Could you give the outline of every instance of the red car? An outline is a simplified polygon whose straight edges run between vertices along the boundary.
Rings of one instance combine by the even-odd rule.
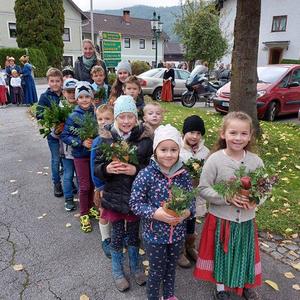
[[[265,119],[270,121],[274,120],[276,116],[294,113],[298,112],[300,108],[300,65],[282,65],[271,65],[257,68],[259,80],[257,84],[257,105],[258,117],[261,119]],[[230,94],[230,83],[228,83],[218,90],[214,99],[213,100],[215,110],[222,113],[227,113],[229,108]]]

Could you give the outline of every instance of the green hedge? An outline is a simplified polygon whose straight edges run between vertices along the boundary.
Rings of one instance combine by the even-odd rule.
[[[116,75],[115,73],[109,73],[108,76],[108,81],[109,85],[111,85],[112,86],[115,81],[117,76]]]
[[[300,60],[294,59],[282,59],[281,62],[281,64],[300,64]]]
[[[144,72],[149,70],[151,68],[145,61],[141,61],[138,60],[131,62],[132,71],[132,75],[138,75]]]
[[[28,48],[28,54],[30,58],[30,63],[35,66],[35,68],[34,73],[36,77],[45,77],[47,69],[47,59],[43,51],[39,49],[32,48]],[[0,64],[2,68],[3,68],[5,64],[6,56],[11,56],[15,58],[16,62],[16,64],[21,65],[19,61],[19,59],[22,55],[26,54],[26,50],[22,48],[0,48]]]

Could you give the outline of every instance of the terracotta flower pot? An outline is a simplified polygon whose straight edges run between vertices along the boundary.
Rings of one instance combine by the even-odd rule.
[[[164,203],[163,206],[163,210],[170,215],[175,217],[179,217],[177,213],[174,211],[168,208],[167,207],[167,203]]]
[[[249,198],[250,194],[250,190],[242,189],[239,191],[239,194],[245,196],[245,197]]]

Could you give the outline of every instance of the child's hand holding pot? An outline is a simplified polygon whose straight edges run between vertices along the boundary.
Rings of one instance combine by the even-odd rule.
[[[167,212],[166,213],[162,207],[159,207],[155,212],[153,216],[153,218],[159,221],[165,222],[166,223],[170,225],[176,226],[177,224],[181,222],[180,217],[170,216]]]

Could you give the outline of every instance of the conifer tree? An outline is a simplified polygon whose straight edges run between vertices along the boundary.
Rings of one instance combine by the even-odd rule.
[[[22,48],[38,48],[43,50],[47,58],[49,66],[57,67],[61,66],[64,43],[62,37],[64,29],[64,15],[63,0],[16,0],[14,9],[15,9],[16,20],[17,40],[18,46]]]

